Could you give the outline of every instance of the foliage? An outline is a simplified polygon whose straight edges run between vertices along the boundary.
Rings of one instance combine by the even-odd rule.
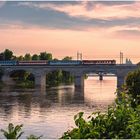
[[[138,104],[140,103],[140,69],[138,69],[136,70],[128,73],[128,74],[126,78],[125,83],[126,93],[132,96],[132,97],[131,100],[132,98],[131,102],[134,107]]]
[[[43,136],[39,136],[31,135],[26,138],[29,140],[36,139],[36,140],[41,138]]]
[[[22,61],[24,58],[21,54],[19,57],[16,57],[16,60]]]
[[[13,52],[11,50],[7,49],[5,49],[5,51],[1,53],[0,54],[0,60],[11,60],[13,56]]]
[[[21,89],[26,88],[34,88],[34,82],[32,81],[27,80],[25,81],[18,81],[14,87],[17,88],[23,88]]]
[[[26,53],[24,57],[24,60],[31,60],[32,58],[30,54],[28,53]]]
[[[140,66],[140,62],[139,63],[138,61],[137,66]]]
[[[9,123],[8,127],[8,131],[1,129],[1,133],[2,131],[3,133],[5,137],[5,138],[10,139],[19,139],[24,132],[22,132],[22,129],[23,125],[17,125],[14,127],[15,126],[11,123]],[[31,135],[26,137],[28,138],[27,139],[29,140],[36,139],[36,140],[41,138],[42,136],[43,135],[39,136]]]
[[[23,125],[16,125],[14,128],[14,126],[11,122],[8,126],[8,131],[1,129],[1,133],[2,131],[3,133],[5,137],[5,138],[10,139],[19,139],[23,133],[22,130]]]
[[[72,58],[73,57],[67,56],[62,59],[63,60],[72,60]]]
[[[59,70],[55,71],[54,71],[47,74],[46,79],[46,84],[49,86],[53,86],[51,85],[56,86],[60,84],[63,83],[69,84],[73,82],[73,78],[70,74],[70,73],[65,71]]]
[[[36,54],[35,54],[32,56],[32,60],[39,60],[39,56]]]
[[[31,75],[30,73],[25,71],[26,70],[16,70],[18,71],[13,71],[12,75],[11,73],[11,78],[12,76],[15,80],[20,81],[24,81],[29,80],[29,79]]]
[[[53,86],[59,85],[62,81],[62,71],[60,70],[56,70],[58,71],[54,71],[52,72],[47,74],[46,79],[46,84],[50,86],[54,85]]]
[[[136,139],[140,138],[140,106],[137,106],[136,109],[133,108],[130,103],[130,99],[126,94],[122,94],[121,100],[118,100],[117,98],[115,105],[108,108],[108,111],[105,113],[104,114],[99,112],[93,113],[90,117],[89,115],[88,120],[85,120],[83,117],[83,112],[78,113],[74,118],[77,128],[73,128],[72,130],[69,130],[63,134],[62,139],[107,139],[129,139],[131,138]]]
[[[40,60],[52,60],[52,54],[50,53],[45,52],[41,52],[39,56],[40,58]]]

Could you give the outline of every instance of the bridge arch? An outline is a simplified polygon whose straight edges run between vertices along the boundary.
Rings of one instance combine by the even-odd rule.
[[[46,72],[46,85],[48,86],[52,85],[56,86],[62,83],[65,84],[69,84],[73,82],[74,78],[74,76],[72,72],[65,69],[63,69],[57,68],[59,69],[55,68],[57,69],[53,69],[51,70]]]
[[[28,80],[33,82],[35,78],[34,74],[32,73],[33,72],[25,69],[12,69],[10,70],[6,70],[4,73],[3,77],[2,78],[3,82],[7,84],[8,85],[13,85],[17,83],[19,81],[23,81]]]

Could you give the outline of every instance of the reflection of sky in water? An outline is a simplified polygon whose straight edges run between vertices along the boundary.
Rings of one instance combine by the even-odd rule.
[[[24,138],[30,134],[43,135],[43,138],[57,138],[61,136],[63,132],[71,128],[71,126],[74,126],[73,116],[81,111],[85,112],[85,116],[89,115],[94,111],[100,110],[103,111],[107,108],[107,106],[113,102],[115,97],[116,79],[115,77],[108,77],[110,78],[105,77],[103,81],[100,82],[97,77],[89,77],[85,82],[85,88],[84,92],[77,90],[75,91],[73,86],[60,86],[57,88],[53,88],[49,89],[45,92],[33,91],[27,92],[19,91],[19,92],[12,90],[11,92],[5,91],[0,93],[0,118],[1,128],[5,128],[9,122],[13,122],[15,124],[19,124],[24,123],[24,128],[25,133],[22,138]]]

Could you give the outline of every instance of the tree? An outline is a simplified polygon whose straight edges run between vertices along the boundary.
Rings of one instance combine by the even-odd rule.
[[[17,56],[17,60],[22,61],[24,58],[21,54],[18,58]]]
[[[140,66],[140,62],[138,62],[137,65]]]
[[[41,52],[39,56],[40,58],[40,60],[52,60],[52,54],[50,53],[45,52]]]
[[[29,53],[26,53],[24,57],[24,60],[31,60],[32,57],[31,56]]]
[[[135,105],[139,103],[140,103],[140,69],[133,71],[128,73],[128,74],[125,80],[125,85],[128,95],[129,93],[132,97],[133,104]]]
[[[5,60],[11,60],[13,56],[13,52],[11,50],[7,49],[4,49],[6,50],[2,53],[4,61]]]
[[[55,58],[52,60],[57,61],[60,59]]]
[[[73,57],[67,56],[62,59],[63,60],[72,60],[72,58]]]
[[[36,54],[35,54],[32,56],[32,60],[39,60],[39,56]]]
[[[4,60],[4,53],[0,53],[0,60]]]

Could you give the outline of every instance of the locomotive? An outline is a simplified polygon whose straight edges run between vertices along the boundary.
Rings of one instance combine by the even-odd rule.
[[[96,64],[101,65],[114,65],[116,64],[116,60],[49,60],[51,61],[45,60],[35,60],[25,61],[27,60],[21,61],[12,60],[9,60],[5,61],[0,61],[0,66],[6,66],[17,65],[21,66],[20,65],[26,66],[24,65],[48,65],[52,66],[67,65],[94,65],[92,64],[98,65]]]

